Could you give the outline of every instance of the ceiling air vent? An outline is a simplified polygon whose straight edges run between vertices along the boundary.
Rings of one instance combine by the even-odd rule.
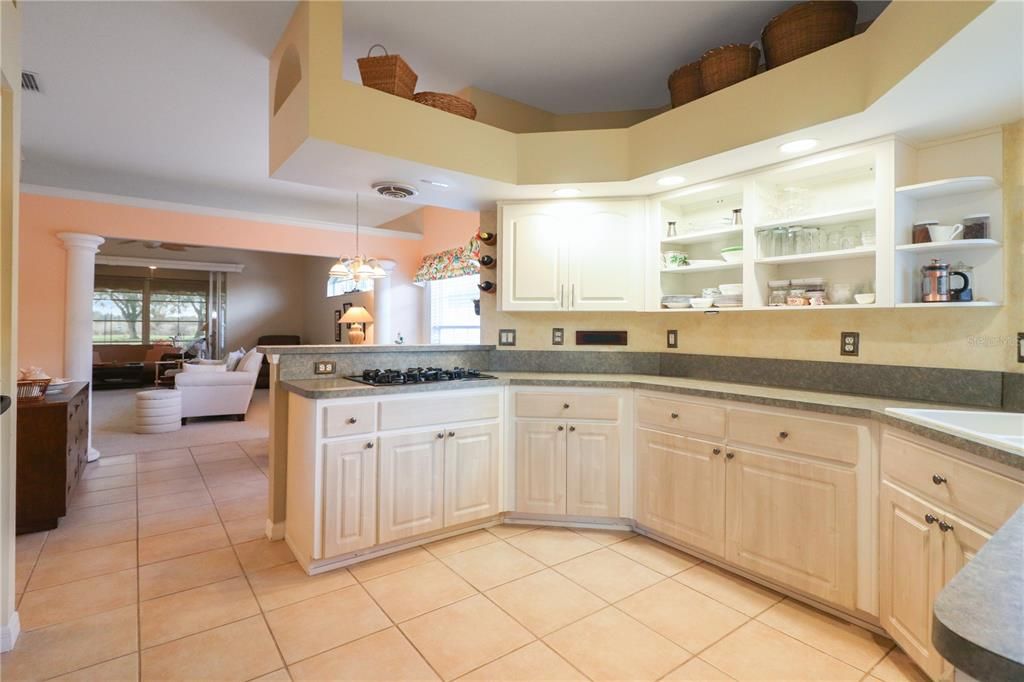
[[[413,197],[419,193],[414,187],[398,183],[389,182],[373,183],[372,188],[379,194],[385,197],[395,199],[403,199]]]
[[[21,86],[23,91],[41,92],[41,87],[38,75],[37,73],[26,71],[22,71],[22,82]]]

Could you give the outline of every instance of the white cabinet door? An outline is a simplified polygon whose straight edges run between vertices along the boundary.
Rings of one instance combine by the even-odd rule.
[[[444,525],[447,527],[493,516],[499,513],[499,432],[498,423],[493,423],[470,427],[450,427],[446,435],[445,458]]]
[[[724,555],[726,497],[725,484],[726,462],[724,446],[646,429],[638,429],[636,441],[637,522],[672,539],[698,547],[718,556]]]
[[[822,464],[813,461],[749,451],[731,450],[727,454],[726,516],[727,522],[726,559],[741,567],[840,606],[854,608],[856,603],[857,571],[857,529],[858,507],[856,475],[852,468]]]
[[[444,429],[432,429],[414,433],[380,437],[380,453],[378,529],[379,542],[384,543],[437,530],[443,527],[443,501]]]
[[[544,514],[566,514],[566,444],[564,423],[548,421],[517,421],[516,429],[516,510],[520,512]]]
[[[638,201],[604,201],[584,204],[580,214],[576,216],[568,245],[570,259],[569,268],[568,307],[573,310],[594,311],[616,311],[643,310],[643,276],[642,259],[645,240],[643,218],[643,204]]]
[[[510,205],[502,207],[502,228],[500,234],[502,249],[500,264],[502,271],[500,293],[503,310],[536,311],[560,310],[566,308],[568,294],[566,290],[567,266],[566,239],[570,223],[563,205],[553,202],[552,204]]]
[[[321,558],[336,556],[371,546],[376,543],[377,473],[377,451],[373,439],[329,443],[324,446],[324,491],[323,548]]]
[[[566,513],[571,515],[586,516],[617,517],[619,509],[619,478],[620,432],[618,425],[590,424],[568,424],[566,452]]]

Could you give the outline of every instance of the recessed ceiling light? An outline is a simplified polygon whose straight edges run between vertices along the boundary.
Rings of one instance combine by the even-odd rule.
[[[671,175],[662,177],[657,180],[657,184],[661,186],[673,186],[682,184],[685,182],[685,178],[681,176]]]
[[[579,189],[566,187],[567,188],[561,188],[554,190],[553,195],[560,197],[574,197],[578,196],[582,193]]]
[[[421,179],[421,181],[429,185],[442,189],[447,189],[451,186],[449,184],[444,182],[436,181],[425,179]]]
[[[157,266],[153,265],[151,265],[147,267],[151,270],[156,270],[157,268]]]
[[[798,153],[808,151],[814,148],[818,145],[818,140],[809,138],[791,141],[780,145],[779,150],[784,153]]]

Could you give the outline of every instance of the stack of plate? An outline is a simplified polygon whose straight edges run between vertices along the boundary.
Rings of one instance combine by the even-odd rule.
[[[681,295],[666,295],[662,296],[661,303],[664,308],[674,309],[691,308],[691,300],[697,296],[693,294],[683,294]]]
[[[730,307],[742,307],[742,295],[731,295],[721,294],[713,297],[715,307],[723,308]]]

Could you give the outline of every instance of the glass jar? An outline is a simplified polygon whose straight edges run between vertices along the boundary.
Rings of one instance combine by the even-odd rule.
[[[854,249],[861,245],[860,230],[857,225],[845,225],[842,230],[841,244],[840,248],[844,250]]]
[[[759,258],[765,258],[773,256],[772,247],[773,247],[771,230],[762,230],[757,233],[758,250]]]
[[[785,246],[788,235],[788,231],[786,227],[780,227],[782,226],[774,228],[771,232],[772,236],[772,256],[775,257],[785,255]]]
[[[813,226],[804,227],[800,234],[800,242],[798,248],[800,254],[808,254],[815,253],[821,250],[820,245],[821,232],[820,228]]]
[[[770,290],[768,302],[768,306],[777,307],[785,306],[787,302],[787,297],[790,285],[790,280],[776,280],[767,282]]]
[[[787,256],[796,255],[799,253],[798,247],[800,240],[800,236],[802,231],[802,227],[796,226],[792,226],[788,228],[784,251],[783,255]]]

